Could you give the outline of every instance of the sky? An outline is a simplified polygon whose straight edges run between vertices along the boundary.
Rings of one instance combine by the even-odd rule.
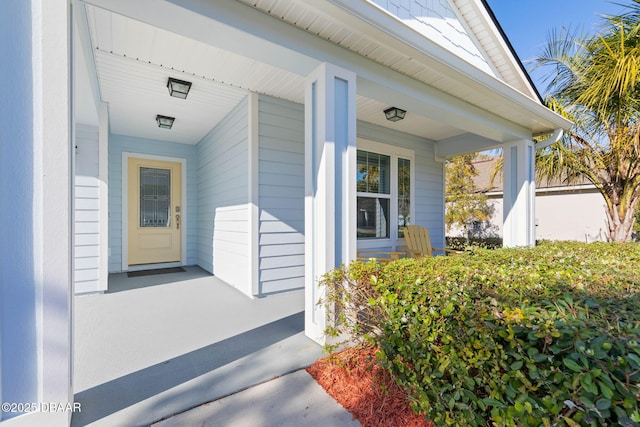
[[[564,28],[578,29],[580,33],[591,34],[595,33],[601,21],[600,16],[604,14],[614,15],[624,10],[619,4],[629,4],[632,0],[615,0],[611,1],[599,0],[486,0],[526,69],[529,70],[531,65],[529,61],[539,55],[545,44],[551,30]],[[530,74],[541,95],[545,93],[545,85],[542,81],[542,73],[536,72]]]

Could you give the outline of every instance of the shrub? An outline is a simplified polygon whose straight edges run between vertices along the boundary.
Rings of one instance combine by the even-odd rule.
[[[341,322],[331,334],[347,332],[360,339],[366,339],[379,346],[379,360],[409,393],[414,410],[425,413],[438,425],[487,425],[510,426],[547,425],[639,425],[640,371],[640,244],[583,244],[566,242],[547,244],[530,249],[471,250],[463,255],[419,260],[401,260],[384,266],[356,263],[336,274],[344,285],[329,281],[328,293],[341,308]],[[348,294],[355,284],[362,291],[362,297],[353,298]]]
[[[496,237],[474,238],[467,239],[464,237],[446,237],[446,247],[457,250],[464,250],[468,247],[477,247],[489,249],[495,249],[502,248],[503,244],[503,239],[500,237]]]

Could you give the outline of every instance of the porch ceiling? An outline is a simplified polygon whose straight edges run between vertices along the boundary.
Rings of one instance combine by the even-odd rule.
[[[299,103],[304,103],[304,77],[293,72],[173,33],[157,27],[90,4],[85,4],[86,16],[101,98],[109,104],[110,126],[112,133],[195,145],[209,132],[251,91],[265,94]],[[437,141],[464,133],[463,131],[412,112],[401,122],[392,123],[385,119],[382,111],[390,105],[359,95],[357,99],[357,116],[359,120],[391,128]],[[166,84],[169,77],[190,81],[193,85],[186,100],[169,96]],[[155,119],[157,114],[176,117],[172,130],[158,129]]]
[[[81,0],[85,6],[87,25],[101,100],[109,103],[110,123],[112,133],[191,144],[196,144],[227,115],[250,90],[303,104],[305,76],[322,62],[329,61],[358,73],[357,120],[402,131],[446,144],[460,136],[479,136],[492,145],[567,126],[568,122],[543,107],[538,101],[458,58],[365,0],[332,0],[308,2],[285,0],[218,0],[215,5],[203,0],[127,1],[121,0]],[[168,76],[194,82],[187,100],[169,97],[166,87]],[[383,110],[391,105],[406,109],[407,117],[398,123],[384,120]],[[172,130],[159,129],[154,121],[157,114],[177,117]]]

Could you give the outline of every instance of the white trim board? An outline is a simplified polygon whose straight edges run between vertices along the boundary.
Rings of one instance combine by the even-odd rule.
[[[128,163],[129,158],[139,158],[152,160],[156,160],[180,163],[182,171],[182,198],[181,202],[182,216],[181,215],[183,231],[181,235],[182,244],[181,262],[177,263],[171,263],[171,266],[183,265],[187,265],[187,244],[188,224],[187,199],[187,160],[184,158],[171,157],[131,152],[122,152],[122,182],[121,199],[122,210],[121,214],[122,228],[122,256],[121,265],[122,271],[133,271],[128,264]],[[163,268],[167,266],[163,264],[153,264],[154,267]]]

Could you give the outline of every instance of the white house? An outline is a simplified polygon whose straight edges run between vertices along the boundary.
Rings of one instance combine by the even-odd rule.
[[[108,273],[163,266],[198,265],[251,297],[301,288],[306,292],[306,334],[321,341],[325,316],[317,306],[319,275],[355,257],[357,249],[392,248],[401,243],[397,228],[406,221],[427,226],[437,247],[444,243],[444,200],[443,159],[459,153],[502,147],[505,153],[505,245],[531,245],[534,241],[534,135],[549,134],[571,124],[544,107],[483,0],[213,0],[8,0],[0,17],[0,71],[4,89],[0,107],[0,183],[4,200],[0,216],[2,256],[0,272],[0,394],[3,402],[72,402],[72,294],[105,291]],[[70,412],[28,413],[0,413],[3,425],[68,425]],[[169,78],[192,84],[186,98],[169,96]],[[401,110],[404,120],[386,120],[384,112],[392,107]]]

